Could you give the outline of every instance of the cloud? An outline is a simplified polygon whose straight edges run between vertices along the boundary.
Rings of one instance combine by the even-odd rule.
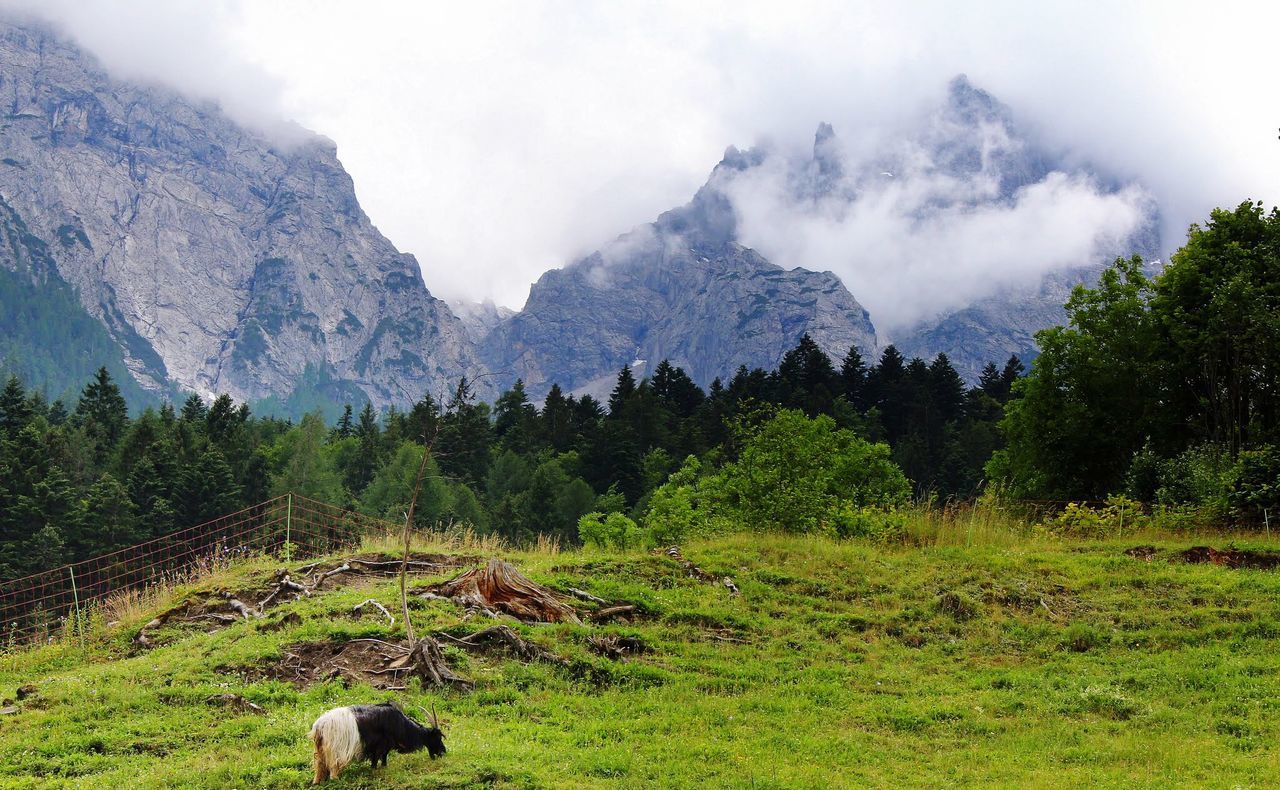
[[[64,21],[111,66],[218,100],[245,119],[280,114],[335,140],[368,214],[397,245],[419,257],[429,288],[448,299],[490,297],[517,307],[542,271],[575,259],[691,197],[727,145],[770,142],[780,149],[807,147],[818,121],[831,121],[854,156],[878,148],[944,95],[946,81],[961,71],[1013,107],[1020,123],[1037,125],[1046,141],[1146,187],[1161,206],[1167,247],[1177,246],[1189,222],[1250,197],[1280,202],[1279,118],[1273,101],[1273,34],[1280,25],[1280,6],[1257,4],[1143,3],[987,2],[983,4],[736,0],[586,4],[577,2],[452,4],[279,0],[211,2],[23,0]],[[1066,181],[1056,195],[1083,218],[1093,212],[1088,185]],[[988,222],[1038,221],[1033,193],[1020,211],[1005,211]],[[930,230],[944,242],[960,231],[938,227]],[[1033,230],[1014,234],[1034,242]]]
[[[1104,187],[1086,172],[1043,171],[1050,156],[1016,134],[1002,108],[986,106],[984,96],[968,92],[977,105],[950,105],[929,117],[916,119],[886,144],[887,151],[846,150],[826,126],[819,134],[813,159],[766,155],[762,164],[744,171],[729,171],[719,185],[734,205],[740,240],[785,268],[802,267],[835,272],[868,310],[882,338],[990,296],[1016,290],[1035,291],[1045,275],[1082,269],[1131,252],[1155,214],[1151,196],[1136,183],[1117,189]]]
[[[46,20],[64,35],[95,56],[113,77],[167,87],[195,100],[216,103],[235,121],[280,141],[293,141],[305,135],[286,114],[283,101],[283,81],[246,59],[234,41],[234,32],[243,21],[241,2],[199,2],[187,0],[0,0],[0,8],[24,16]]]

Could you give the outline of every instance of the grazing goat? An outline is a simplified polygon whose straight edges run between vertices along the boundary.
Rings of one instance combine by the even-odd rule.
[[[309,735],[314,744],[315,785],[329,778],[335,778],[352,762],[367,756],[373,767],[386,764],[389,751],[408,753],[427,748],[433,760],[445,754],[443,734],[433,708],[431,712],[431,727],[425,727],[409,717],[392,702],[376,705],[359,705],[334,708],[321,715],[312,726]]]

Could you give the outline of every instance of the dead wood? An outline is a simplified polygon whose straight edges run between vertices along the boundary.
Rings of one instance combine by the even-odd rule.
[[[263,610],[278,597],[282,594],[287,592],[296,593],[300,597],[306,596],[310,595],[311,590],[303,584],[293,581],[287,572],[281,571],[278,575],[278,579],[275,589],[264,598],[258,605],[258,610]]]
[[[629,655],[636,655],[647,651],[647,646],[640,638],[614,635],[606,636],[590,636],[587,641],[589,647],[595,652],[610,659],[617,660]]]
[[[506,648],[518,657],[528,661],[539,660],[564,666],[568,666],[568,660],[534,643],[525,640],[509,626],[499,625],[487,628],[460,638],[441,633],[438,637],[451,643],[469,649],[473,649],[495,644]]]
[[[186,610],[192,603],[188,598],[176,606],[158,615],[142,627],[134,638],[135,643],[145,648],[149,648],[153,646],[149,639],[148,632],[163,626],[168,620],[177,614]]]
[[[235,598],[228,595],[228,606],[234,611],[242,616],[246,620],[259,618],[263,617],[262,613],[256,609],[247,605]]]
[[[678,546],[672,546],[664,550],[660,550],[661,553],[676,561],[684,570],[689,577],[706,583],[721,584],[733,595],[739,595],[740,591],[729,576],[719,579],[685,558],[682,554]]]
[[[415,641],[410,652],[410,661],[414,670],[426,685],[452,687],[464,690],[472,690],[473,683],[453,672],[448,665],[439,642],[430,637],[424,637]]]
[[[573,608],[557,599],[551,591],[527,578],[509,563],[493,557],[484,567],[467,571],[438,586],[437,593],[451,599],[466,609],[505,613],[525,622],[581,622]]]
[[[628,619],[636,613],[636,606],[627,604],[609,607],[598,610],[591,615],[591,619],[598,623],[602,623],[617,618]]]
[[[608,602],[605,600],[580,589],[570,587],[566,590],[573,596],[585,601],[593,603],[603,607],[608,606]]]
[[[374,599],[368,599],[363,602],[353,607],[352,612],[354,614],[360,612],[366,605],[371,605],[377,609],[388,618],[390,627],[394,627],[395,622],[394,618],[385,607]]]
[[[340,566],[320,574],[312,586],[312,590],[318,590],[326,580],[336,575],[350,571],[352,567],[348,561],[344,561]]]
[[[246,699],[242,695],[234,694],[219,694],[208,697],[205,701],[209,704],[221,704],[241,712],[251,712],[260,715],[266,715],[266,710],[260,706]]]

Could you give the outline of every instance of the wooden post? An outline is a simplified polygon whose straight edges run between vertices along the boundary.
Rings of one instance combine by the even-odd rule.
[[[292,548],[291,543],[291,525],[292,503],[292,492],[287,493],[286,518],[286,530],[285,553],[285,561],[286,563],[291,561]]]
[[[67,565],[71,583],[75,612],[75,629],[78,636],[81,647],[84,647],[80,605],[78,597],[78,592],[73,569],[71,565]]]

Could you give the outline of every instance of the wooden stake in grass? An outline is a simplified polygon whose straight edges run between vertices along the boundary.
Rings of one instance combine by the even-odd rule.
[[[407,603],[406,577],[410,554],[412,525],[417,502],[420,492],[427,464],[432,452],[435,440],[439,432],[439,424],[437,423],[436,432],[425,445],[423,456],[416,475],[414,491],[405,519],[404,532],[404,552],[399,575],[399,583],[403,617],[407,637],[411,645],[416,641]]]

